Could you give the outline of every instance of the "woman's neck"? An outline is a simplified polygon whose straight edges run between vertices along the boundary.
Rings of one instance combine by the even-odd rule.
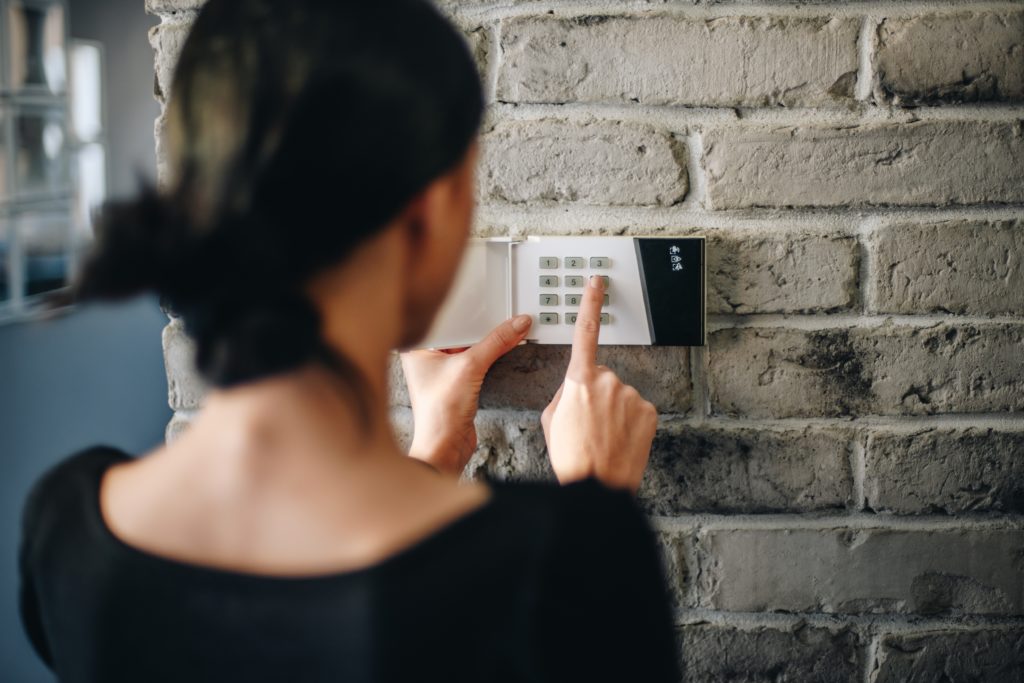
[[[402,455],[391,430],[387,401],[387,358],[372,375],[358,365],[359,378],[345,378],[324,367],[316,365],[225,390],[215,390],[210,393],[202,410],[174,450],[199,454],[214,452],[227,465],[263,464],[269,462],[285,465],[295,459],[329,459],[336,464],[389,455]]]

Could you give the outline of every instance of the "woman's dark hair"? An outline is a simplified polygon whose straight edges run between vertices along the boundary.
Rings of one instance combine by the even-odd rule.
[[[386,224],[419,192],[462,160],[480,124],[484,104],[476,66],[461,35],[425,0],[209,0],[197,17],[180,55],[167,105],[165,138],[167,162],[164,192],[146,186],[136,200],[105,205],[97,224],[97,242],[76,288],[80,298],[119,298],[154,289],[173,313],[180,315],[197,345],[197,369],[213,385],[225,387],[295,368],[315,360],[338,364],[322,340],[319,315],[301,289],[315,273],[342,261],[353,248]]]

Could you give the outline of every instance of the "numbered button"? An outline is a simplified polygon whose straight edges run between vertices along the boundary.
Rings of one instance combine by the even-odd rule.
[[[583,287],[585,279],[583,276],[565,276],[565,285],[568,287]]]
[[[610,267],[610,260],[606,257],[590,257],[590,268],[606,268]]]
[[[565,316],[565,320],[566,324],[574,325],[578,318],[578,313],[572,312],[574,313],[567,313]],[[600,324],[604,325],[610,323],[610,315],[606,313],[602,313],[600,317]]]
[[[558,319],[559,317],[557,313],[539,313],[539,320],[540,324],[550,325],[553,324],[558,324]]]
[[[582,294],[567,294],[565,297],[565,305],[576,306],[580,305],[582,298]],[[605,294],[603,298],[603,304],[608,305],[610,300],[608,294]]]
[[[539,277],[539,282],[541,287],[558,287],[559,283],[559,279],[558,276],[550,275],[544,275]]]
[[[539,261],[540,263],[540,268],[545,269],[553,269],[558,268],[558,257],[540,257]]]
[[[559,296],[556,294],[541,294],[539,298],[540,300],[540,305],[545,306],[555,306],[559,305]]]
[[[585,259],[581,257],[565,257],[565,267],[568,268],[579,269],[585,267]]]

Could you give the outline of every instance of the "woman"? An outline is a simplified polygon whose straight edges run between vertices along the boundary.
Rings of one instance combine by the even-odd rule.
[[[473,424],[482,378],[494,361],[525,338],[530,318],[515,318],[463,353],[413,352],[402,356],[416,423],[411,453],[401,452],[388,422],[387,364],[390,349],[411,347],[424,336],[448,289],[469,233],[473,206],[473,170],[483,101],[475,67],[457,32],[426,1],[211,0],[199,14],[181,55],[168,108],[169,190],[105,209],[97,246],[79,285],[83,297],[120,297],[154,289],[183,320],[197,347],[196,364],[212,388],[194,424],[175,442],[137,459],[110,448],[91,448],[68,459],[41,479],[27,502],[21,562],[23,622],[38,653],[62,681],[665,681],[678,679],[669,609],[652,533],[633,501],[657,425],[654,408],[595,361],[602,284],[587,287],[566,380],[541,418],[554,473],[563,485],[460,483],[458,477],[477,444]]]

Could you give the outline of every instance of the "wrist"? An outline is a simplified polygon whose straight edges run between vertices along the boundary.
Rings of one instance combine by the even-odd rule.
[[[455,449],[438,440],[429,444],[418,442],[414,439],[408,453],[409,457],[419,460],[427,464],[440,473],[460,476],[464,466]]]

